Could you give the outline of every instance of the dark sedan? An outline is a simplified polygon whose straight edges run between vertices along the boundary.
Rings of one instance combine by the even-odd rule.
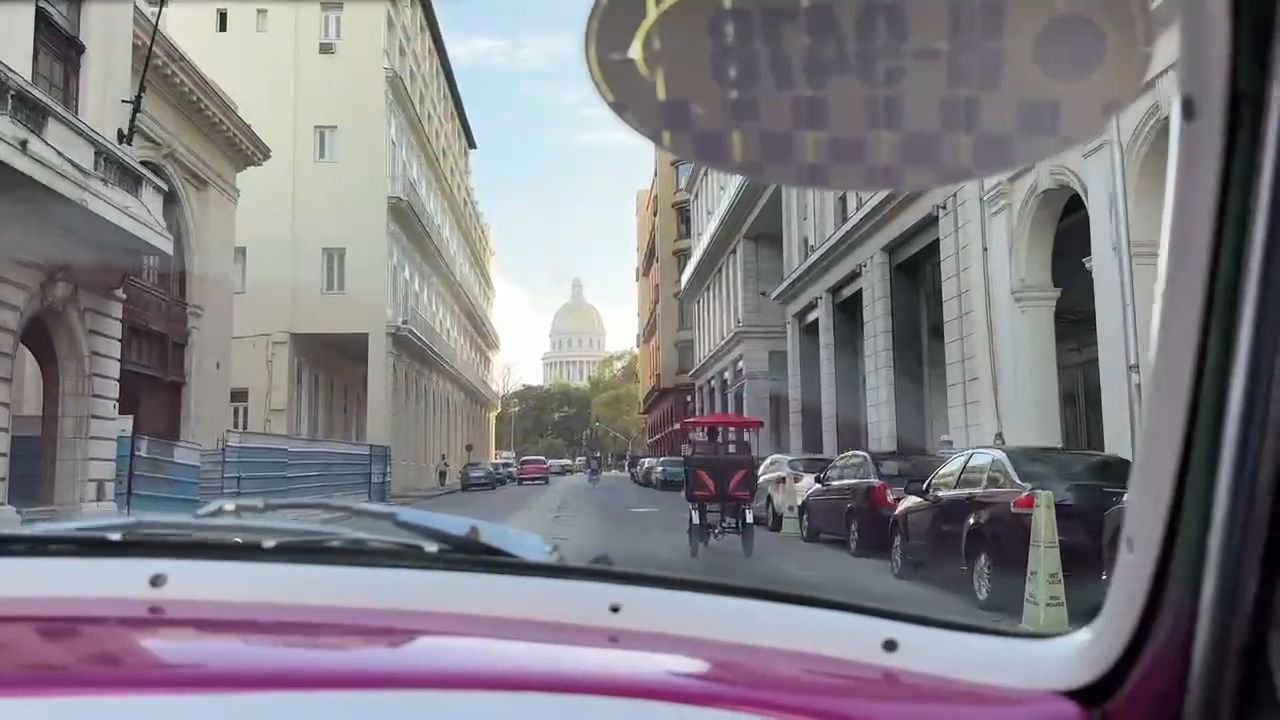
[[[799,510],[802,540],[812,543],[825,534],[843,538],[850,553],[858,557],[888,548],[890,519],[897,507],[898,497],[909,480],[924,481],[949,458],[944,455],[908,455],[851,451],[838,456],[825,470],[816,476],[814,488],[803,498]]]
[[[1102,535],[1104,516],[1125,494],[1131,464],[1128,459],[1100,453],[1049,448],[991,447],[959,452],[924,482],[908,483],[891,523],[890,569],[901,579],[923,568],[943,575],[963,573],[969,575],[971,591],[980,608],[1009,609],[1019,600],[1025,580],[1035,490],[1049,490],[1054,496],[1058,539],[1068,598],[1076,596],[1085,607],[1095,607],[1103,563]]]
[[[500,482],[498,475],[500,471],[487,462],[471,462],[464,465],[460,471],[460,485],[462,491],[480,488],[495,490]]]

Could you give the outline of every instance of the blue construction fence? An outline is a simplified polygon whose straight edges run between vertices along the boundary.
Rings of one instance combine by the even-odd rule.
[[[141,436],[120,435],[117,442],[116,504],[121,512],[167,512],[190,513],[203,502],[230,497],[251,497],[305,499],[316,498],[386,502],[389,482],[389,450],[388,446],[245,432],[227,431],[216,449],[206,449],[196,444]]]

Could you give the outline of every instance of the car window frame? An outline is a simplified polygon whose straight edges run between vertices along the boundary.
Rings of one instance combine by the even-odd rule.
[[[961,491],[974,492],[983,490],[985,486],[988,473],[991,465],[995,458],[991,453],[983,451],[975,451],[970,453],[964,463],[964,465],[957,477],[955,488],[956,491]],[[971,487],[962,486],[961,482],[967,475],[970,467],[974,462],[974,460],[979,458],[986,459],[986,468],[983,469],[982,475],[977,484]]]
[[[970,453],[960,453],[944,462],[927,480],[924,488],[927,493],[938,494],[955,490],[955,486],[958,482],[959,476],[967,462]],[[939,489],[936,484],[939,477],[945,469],[953,463],[958,463],[958,469],[955,473],[953,482],[951,487],[943,488]]]

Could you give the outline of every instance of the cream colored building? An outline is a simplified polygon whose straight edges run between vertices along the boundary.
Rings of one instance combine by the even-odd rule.
[[[146,11],[127,3],[41,2],[0,4],[0,284],[0,500],[0,517],[78,514],[93,510],[113,511],[116,445],[121,416],[147,406],[147,419],[171,438],[211,442],[226,425],[231,307],[229,279],[239,170],[265,161],[269,152],[224,94],[163,34],[158,35],[147,75],[148,90],[129,145],[121,144],[130,109],[119,101],[135,93],[153,26]]]
[[[469,154],[475,144],[431,2],[405,0],[401,2],[178,2],[166,11],[168,32],[220,82],[275,151],[273,161],[241,178],[242,197],[237,224],[232,372],[233,416],[248,430],[390,444],[395,491],[434,481],[433,465],[442,453],[457,468],[471,443],[474,457],[490,456],[497,396],[491,381],[491,363],[499,342],[492,324],[491,246],[470,185]]]
[[[543,384],[550,385],[555,383],[586,384],[595,371],[596,367],[608,354],[605,348],[606,334],[602,318],[598,310],[586,300],[582,282],[579,278],[573,278],[569,300],[560,307],[555,314],[549,331],[549,349],[543,356]]]

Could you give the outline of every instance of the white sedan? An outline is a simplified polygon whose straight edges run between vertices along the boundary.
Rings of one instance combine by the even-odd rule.
[[[764,522],[771,531],[780,531],[784,514],[796,512],[796,507],[788,508],[784,492],[789,484],[795,488],[794,502],[799,503],[815,486],[815,477],[831,463],[831,458],[819,456],[795,456],[776,454],[766,458],[758,470],[758,483],[754,502],[756,522]]]

